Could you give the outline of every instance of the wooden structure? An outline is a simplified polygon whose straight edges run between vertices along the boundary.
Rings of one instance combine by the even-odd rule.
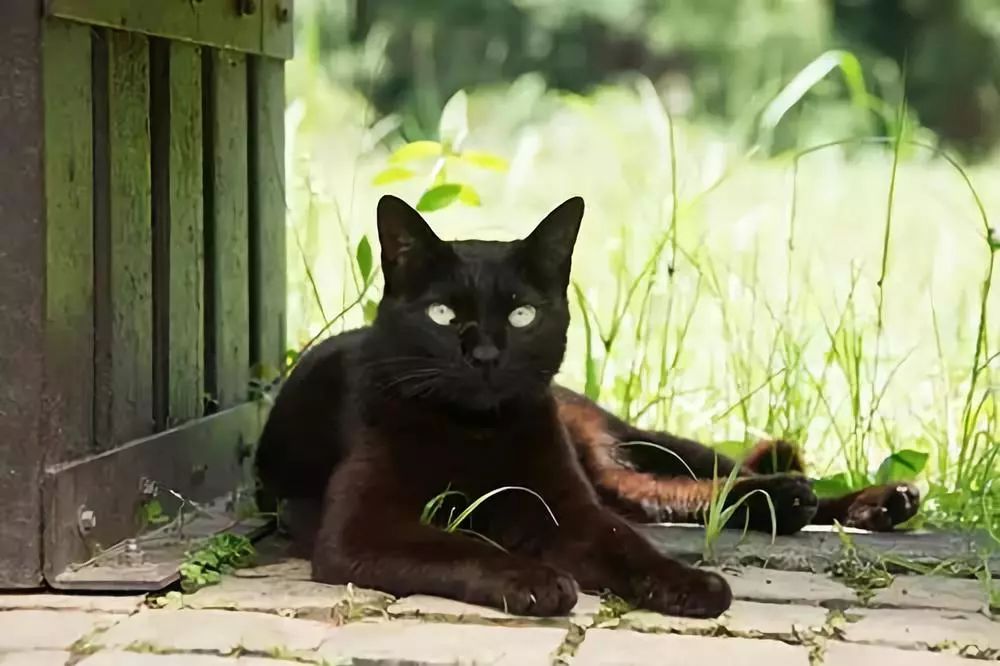
[[[66,567],[134,533],[144,484],[151,480],[200,501],[223,495],[243,478],[262,418],[248,388],[254,367],[279,367],[284,354],[284,61],[292,52],[292,0],[12,0],[0,4],[0,516],[0,587],[67,586]]]

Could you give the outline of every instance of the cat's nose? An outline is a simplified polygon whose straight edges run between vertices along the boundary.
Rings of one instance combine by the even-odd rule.
[[[495,366],[500,355],[499,349],[494,344],[481,344],[476,346],[472,349],[471,356],[472,360],[475,365],[482,367]]]

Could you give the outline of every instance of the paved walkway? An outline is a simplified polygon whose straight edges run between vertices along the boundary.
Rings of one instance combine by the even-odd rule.
[[[978,581],[927,577],[901,577],[866,601],[844,585],[819,574],[740,568],[725,571],[738,599],[728,613],[714,621],[691,621],[640,611],[625,612],[586,594],[570,617],[544,620],[514,617],[497,611],[431,597],[392,598],[376,592],[349,587],[333,587],[309,582],[307,562],[285,560],[240,572],[189,596],[173,593],[166,596],[0,595],[0,664],[7,666],[112,666],[283,666],[306,663],[367,666],[472,666],[632,665],[689,666],[700,664],[802,666],[975,666],[975,659],[1000,661],[1000,619],[989,615],[984,588]]]

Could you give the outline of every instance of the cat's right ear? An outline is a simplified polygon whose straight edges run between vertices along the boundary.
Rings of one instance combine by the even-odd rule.
[[[398,293],[403,287],[403,282],[415,278],[422,268],[430,265],[431,260],[440,254],[445,245],[434,233],[420,214],[400,198],[390,195],[385,195],[378,201],[377,212],[377,225],[381,251],[381,262],[385,285],[385,294]]]

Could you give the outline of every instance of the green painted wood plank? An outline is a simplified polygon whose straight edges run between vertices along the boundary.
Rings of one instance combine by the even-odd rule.
[[[253,363],[258,367],[260,377],[269,380],[280,370],[284,360],[286,319],[285,230],[286,213],[284,159],[284,62],[275,59],[255,57],[250,59],[249,79],[250,151],[250,220],[252,331],[251,347]]]
[[[173,425],[195,418],[201,414],[204,385],[203,244],[203,184],[201,47],[180,43],[172,43],[170,54],[169,104],[170,110],[169,196],[170,201],[169,338],[169,403],[168,422]]]
[[[208,51],[203,85],[207,86],[206,127],[210,133],[207,180],[206,214],[207,298],[206,346],[209,368],[209,391],[221,409],[243,402],[248,396],[250,358],[249,353],[249,328],[248,165],[247,160],[248,138],[246,59],[241,53],[213,50]]]
[[[103,449],[150,434],[153,428],[152,335],[152,264],[150,142],[148,123],[149,81],[148,43],[144,35],[108,30],[103,37],[107,45],[106,102],[106,125],[98,134],[95,122],[95,142],[106,141],[106,165],[97,166],[101,160],[95,159],[95,196],[106,196],[106,204],[95,206],[95,218],[96,280],[96,427],[98,444]]]
[[[294,0],[261,0],[263,13],[262,36],[262,47],[261,52],[266,55],[278,58],[291,59],[293,55],[294,34],[293,30],[294,8]]]
[[[135,0],[50,0],[45,4],[49,15],[101,26],[251,53],[261,53],[280,58],[291,58],[293,43],[290,22],[290,13],[278,12],[278,8],[271,1],[262,5],[261,0],[148,0],[140,2]],[[287,8],[291,9],[292,0],[280,0]],[[284,16],[288,16],[288,21],[279,21]],[[269,25],[265,34],[264,23]]]
[[[49,432],[48,463],[61,462],[90,453],[93,445],[94,386],[93,277],[93,179],[91,69],[91,31],[88,27],[56,19],[45,21],[43,32],[46,224],[46,284],[45,369],[46,385],[52,389],[45,394],[42,428]]]

